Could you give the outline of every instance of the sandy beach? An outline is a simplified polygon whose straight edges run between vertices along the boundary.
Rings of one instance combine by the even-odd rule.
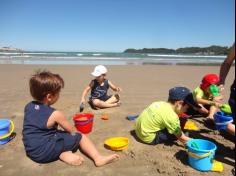
[[[78,111],[81,95],[83,90],[89,83],[92,78],[89,74],[95,66],[63,65],[59,66],[33,65],[0,65],[0,118],[10,118],[15,124],[16,137],[11,141],[5,145],[0,145],[0,176],[11,176],[15,175],[30,176],[41,176],[45,175],[66,176],[126,176],[130,175],[145,176],[167,175],[190,176],[201,176],[232,175],[232,170],[235,164],[235,142],[230,140],[224,135],[220,135],[219,132],[207,128],[204,124],[202,118],[194,120],[203,131],[196,133],[190,132],[190,136],[196,138],[203,138],[215,142],[218,148],[216,156],[217,160],[222,162],[225,169],[223,173],[212,173],[214,172],[202,173],[197,171],[188,166],[187,154],[183,146],[174,144],[171,146],[164,145],[152,146],[145,145],[136,141],[132,134],[134,127],[134,123],[126,120],[127,115],[139,114],[144,108],[154,101],[167,100],[168,90],[174,86],[183,85],[193,89],[199,85],[202,77],[207,73],[218,73],[220,68],[217,66],[168,66],[156,65],[134,66],[130,65],[124,66],[108,66],[109,71],[108,78],[116,85],[120,86],[123,90],[121,95],[122,99],[122,106],[117,108],[95,111],[86,106],[85,112],[91,112],[95,114],[95,119],[93,131],[89,136],[103,154],[109,154],[114,153],[104,148],[104,142],[107,138],[121,136],[130,138],[130,144],[128,149],[122,152],[117,152],[121,157],[120,161],[101,168],[96,168],[91,160],[86,157],[85,163],[79,167],[73,167],[59,161],[48,164],[38,164],[30,160],[25,154],[24,147],[22,141],[22,128],[24,113],[24,107],[28,102],[32,100],[29,93],[28,82],[30,76],[38,69],[45,69],[61,75],[64,79],[65,83],[65,87],[62,91],[59,101],[54,106],[55,108],[62,111],[72,123],[72,118]],[[229,90],[235,76],[235,69],[232,68],[226,83],[225,102],[228,102]],[[108,121],[101,120],[102,114],[106,114],[110,117]]]

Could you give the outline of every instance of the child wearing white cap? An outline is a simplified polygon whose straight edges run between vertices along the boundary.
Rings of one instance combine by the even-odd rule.
[[[89,101],[90,105],[95,109],[101,109],[115,107],[120,106],[120,98],[118,94],[110,96],[108,94],[108,90],[110,87],[113,91],[118,92],[122,91],[121,90],[121,88],[117,87],[110,81],[106,79],[106,75],[108,71],[106,67],[102,65],[97,65],[94,70],[91,74],[91,75],[95,77],[85,89],[83,92],[81,100],[81,106],[83,106],[84,105],[86,101],[85,97],[86,97],[89,91],[91,91],[91,93]],[[83,109],[82,107],[81,112]]]

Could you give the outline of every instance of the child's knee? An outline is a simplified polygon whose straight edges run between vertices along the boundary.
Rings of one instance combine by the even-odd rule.
[[[96,106],[100,105],[100,100],[96,99],[95,100],[94,99],[92,103],[94,103],[92,104]]]
[[[96,99],[94,101],[93,99],[93,104],[94,106],[99,108],[102,107],[102,103],[104,103],[100,100]]]

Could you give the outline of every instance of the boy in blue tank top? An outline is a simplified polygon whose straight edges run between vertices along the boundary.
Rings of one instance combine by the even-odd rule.
[[[106,79],[107,69],[106,67],[102,65],[97,65],[94,70],[91,74],[91,75],[95,77],[95,79],[91,81],[88,87],[87,86],[83,92],[81,100],[81,106],[85,105],[86,100],[85,99],[85,98],[90,90],[91,91],[91,95],[89,101],[90,105],[95,109],[99,109],[110,108],[120,106],[120,98],[118,94],[110,96],[108,96],[108,90],[110,87],[113,91],[118,92],[122,91],[121,90],[121,88],[117,87],[110,81]]]
[[[87,136],[82,134],[78,133],[74,126],[67,120],[63,113],[51,107],[55,103],[58,101],[61,89],[64,87],[64,81],[59,75],[44,71],[45,72],[39,72],[32,76],[29,82],[30,88],[30,92],[34,100],[26,105],[25,110],[24,122],[23,127],[23,141],[25,148],[26,153],[29,158],[38,163],[48,163],[59,159],[63,161],[68,164],[76,166],[80,165],[84,162],[83,158],[75,153],[79,148],[94,161],[95,165],[99,167],[115,161],[119,159],[119,156],[117,155],[102,156],[97,150],[94,145]],[[59,125],[63,130],[57,130]]]

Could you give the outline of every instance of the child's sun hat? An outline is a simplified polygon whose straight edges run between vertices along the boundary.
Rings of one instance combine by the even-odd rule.
[[[214,74],[208,74],[204,76],[202,80],[201,89],[205,90],[211,85],[216,85],[218,84],[220,80],[218,75]]]
[[[101,76],[102,75],[107,73],[108,71],[106,67],[102,65],[97,65],[99,66],[96,66],[94,70],[91,74],[92,76],[97,77]]]

